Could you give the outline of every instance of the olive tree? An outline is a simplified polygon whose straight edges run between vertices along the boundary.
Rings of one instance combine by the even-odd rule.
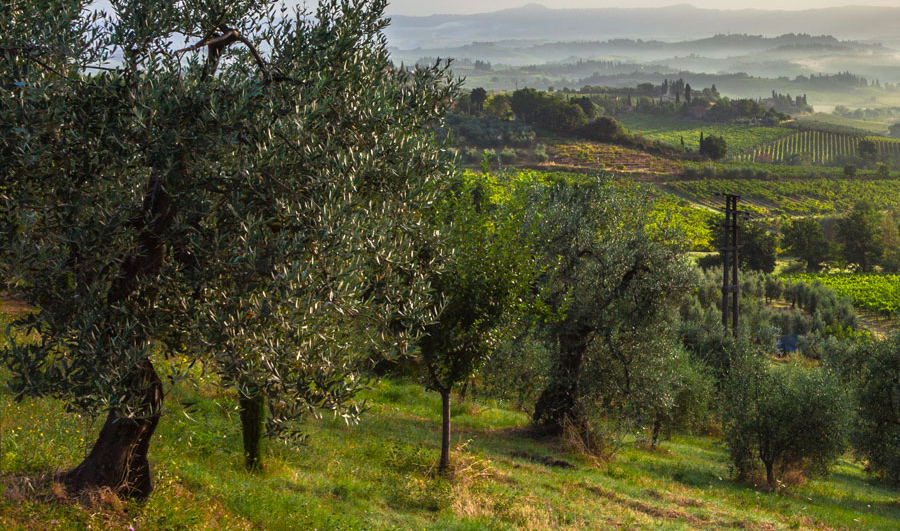
[[[534,281],[536,308],[543,309],[542,323],[553,352],[551,375],[535,406],[533,421],[540,430],[550,434],[559,434],[569,425],[582,435],[589,435],[583,400],[595,391],[584,382],[584,367],[593,352],[605,352],[623,379],[623,387],[628,388],[634,359],[627,354],[638,350],[622,348],[625,343],[640,345],[642,334],[648,334],[670,315],[669,311],[676,295],[686,288],[687,270],[680,258],[680,249],[668,243],[669,235],[655,233],[648,228],[648,212],[652,202],[635,186],[578,178],[559,178],[535,189],[526,223],[534,235],[535,253],[547,269]]]
[[[85,461],[61,478],[71,490],[105,486],[130,496],[147,496],[153,487],[147,452],[162,409],[163,387],[155,366],[174,353],[217,371],[240,395],[250,467],[258,465],[258,438],[265,413],[271,434],[290,434],[292,420],[325,409],[354,418],[349,401],[362,382],[363,353],[402,348],[430,316],[425,274],[435,257],[420,254],[424,212],[452,168],[432,134],[457,89],[443,65],[409,71],[392,67],[382,34],[384,1],[324,0],[314,12],[281,10],[268,0],[111,0],[113,16],[94,15],[87,0],[24,0],[0,6],[0,263],[11,290],[38,310],[15,323],[38,341],[12,340],[0,356],[13,375],[9,384],[16,393],[58,397],[73,409],[108,415],[97,440]]]
[[[758,468],[756,463],[761,463],[765,469],[767,489],[777,488],[776,473],[792,466],[822,470],[846,448],[849,425],[849,409],[846,394],[835,377],[823,368],[805,368],[794,362],[775,367],[766,357],[750,351],[736,356],[724,386],[723,421],[725,440],[738,475],[746,479]]]
[[[895,337],[888,340],[866,344],[855,353],[854,362],[860,365],[853,376],[853,387],[857,405],[857,416],[852,436],[853,443],[859,454],[867,459],[869,471],[882,477],[892,485],[900,485],[900,338]]]
[[[499,343],[503,334],[499,326],[505,316],[510,315],[521,295],[520,291],[532,262],[532,257],[520,243],[518,236],[521,210],[511,201],[492,201],[490,189],[493,185],[490,176],[467,174],[455,179],[455,187],[436,205],[435,222],[444,236],[442,242],[449,250],[441,271],[432,278],[432,294],[439,317],[426,327],[419,343],[425,370],[427,387],[440,393],[442,400],[442,439],[439,471],[444,474],[449,468],[450,418],[450,394],[454,386],[467,380]]]

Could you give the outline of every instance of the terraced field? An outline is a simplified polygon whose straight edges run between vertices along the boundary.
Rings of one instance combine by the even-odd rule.
[[[740,162],[767,163],[802,163],[825,164],[839,157],[856,155],[860,140],[867,138],[873,140],[881,154],[900,156],[900,143],[895,140],[882,137],[867,137],[855,134],[818,131],[801,131],[754,148],[746,152],[736,156],[731,159]]]
[[[681,163],[661,157],[615,145],[589,142],[580,143],[562,143],[547,147],[550,160],[548,167],[559,166],[593,170],[602,169],[616,173],[657,175],[662,174],[680,174],[683,168]]]

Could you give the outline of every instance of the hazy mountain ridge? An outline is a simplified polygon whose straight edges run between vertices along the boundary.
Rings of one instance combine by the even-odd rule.
[[[658,61],[682,55],[701,55],[707,58],[725,59],[760,53],[787,55],[805,55],[812,52],[831,53],[863,53],[867,55],[885,54],[893,57],[898,52],[880,45],[839,39],[829,35],[786,34],[775,37],[741,34],[721,34],[711,37],[675,42],[619,38],[602,41],[577,41],[540,43],[524,41],[476,42],[456,47],[435,47],[408,49],[392,49],[395,57],[407,63],[415,61],[422,57],[451,57],[459,59],[478,59],[491,62],[517,66],[540,63],[569,62],[573,60],[623,60]]]
[[[744,34],[770,36],[798,33],[835,36],[839,39],[853,39],[871,41],[900,42],[900,31],[897,26],[900,15],[900,7],[841,7],[796,11],[738,10],[733,11],[702,9],[687,5],[653,8],[552,9],[536,4],[530,4],[523,7],[473,15],[433,15],[424,17],[394,16],[386,32],[391,46],[403,49],[434,46],[437,42],[443,47],[454,47],[477,41],[498,41],[520,39],[544,41],[565,40],[606,40],[621,37],[636,39],[685,40],[712,34]]]

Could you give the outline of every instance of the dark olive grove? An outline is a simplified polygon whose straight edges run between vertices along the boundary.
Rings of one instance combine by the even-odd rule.
[[[159,420],[164,395],[151,352],[203,364],[240,395],[249,468],[259,467],[263,415],[269,434],[291,436],[296,418],[327,411],[354,421],[353,396],[360,387],[368,350],[401,351],[432,318],[425,277],[436,257],[419,254],[427,207],[452,168],[426,127],[442,117],[456,88],[443,66],[406,71],[392,68],[382,35],[384,2],[322,2],[314,12],[278,10],[274,2],[112,2],[114,16],[104,18],[87,11],[88,1],[6,3],[0,11],[3,134],[0,149],[3,275],[15,294],[39,311],[24,316],[17,326],[41,341],[14,340],[1,352],[15,393],[57,396],[79,411],[109,413],[92,452],[63,479],[72,490],[104,486],[136,497],[150,494],[149,442]]]

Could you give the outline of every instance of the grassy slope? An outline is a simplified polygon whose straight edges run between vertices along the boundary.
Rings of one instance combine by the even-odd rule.
[[[696,151],[699,147],[700,133],[722,136],[726,141],[729,156],[733,156],[793,133],[791,129],[782,127],[750,126],[706,123],[681,119],[677,117],[658,116],[636,113],[628,113],[618,117],[628,130],[639,133],[652,140],[658,140],[673,146],[680,146],[682,137],[687,148]]]
[[[9,474],[29,474],[73,465],[99,426],[62,412],[58,403],[48,399],[12,403],[8,395],[0,395],[4,494],[0,494],[0,528],[5,529],[281,529],[589,529],[618,528],[671,529],[807,529],[839,528],[896,529],[900,522],[897,493],[868,483],[858,464],[843,460],[829,479],[815,480],[782,494],[765,494],[730,481],[726,455],[716,440],[706,437],[675,437],[655,453],[627,445],[611,464],[598,467],[554,444],[533,440],[522,431],[528,416],[483,401],[454,406],[457,478],[454,482],[433,479],[429,473],[437,456],[439,398],[415,384],[385,381],[366,394],[372,407],[359,426],[348,427],[330,419],[312,422],[306,427],[310,436],[307,446],[268,445],[266,472],[252,476],[242,471],[238,425],[233,402],[214,388],[200,388],[199,394],[175,390],[168,395],[165,415],[151,450],[158,488],[146,504],[121,503],[113,499],[91,505],[61,501],[52,488],[38,486],[38,499]],[[576,470],[546,467],[529,456],[551,456],[575,463]],[[197,401],[189,413],[178,402]]]
[[[888,124],[886,123],[853,119],[826,113],[819,112],[811,115],[798,117],[796,121],[812,126],[819,124],[835,125],[857,129],[878,134],[884,134],[888,132]]]

